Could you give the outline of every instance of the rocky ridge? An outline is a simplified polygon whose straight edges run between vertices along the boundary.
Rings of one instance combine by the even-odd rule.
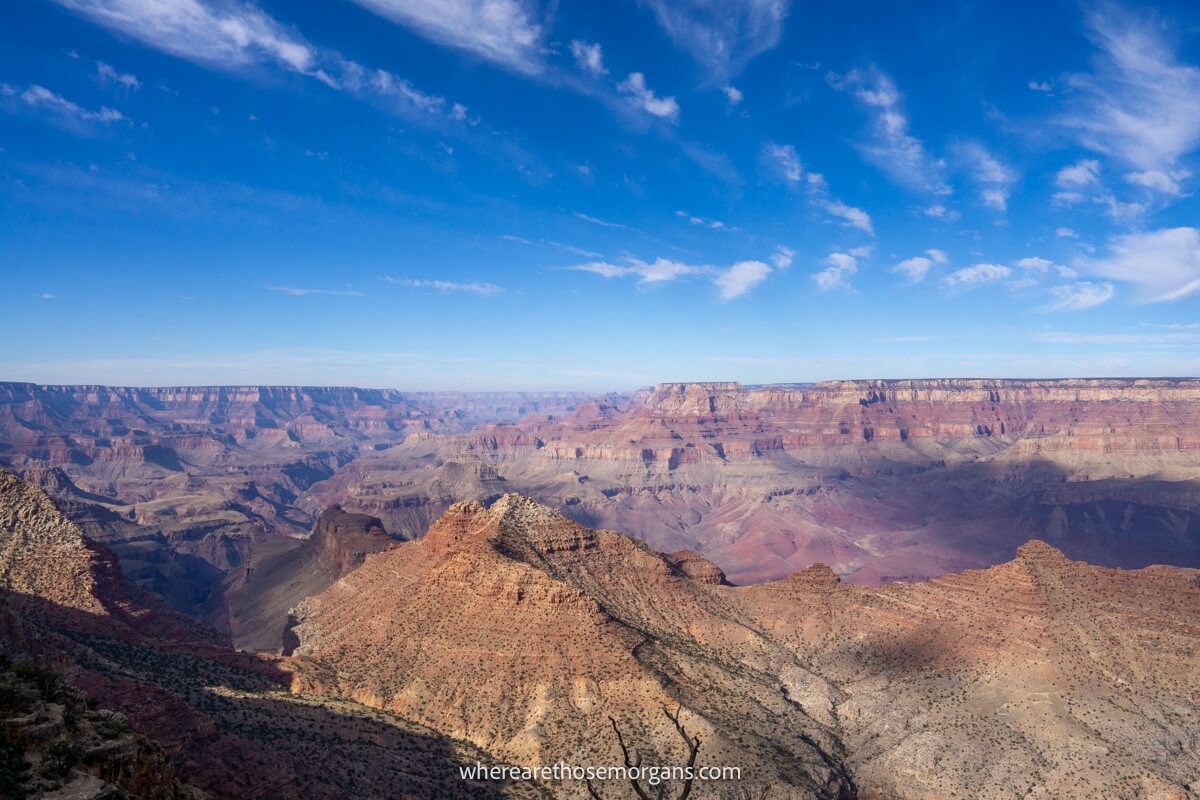
[[[1163,566],[1127,572],[1074,562],[1045,542],[1030,541],[1006,564],[920,583],[868,588],[847,583],[821,564],[779,581],[744,588],[722,584],[695,557],[663,556],[619,534],[586,528],[525,498],[507,494],[488,508],[477,502],[456,503],[422,539],[368,557],[361,567],[297,609],[296,686],[398,712],[521,763],[620,763],[605,721],[609,715],[660,764],[679,758],[658,708],[679,705],[690,730],[701,733],[707,762],[752,767],[751,792],[768,784],[794,797],[923,798],[1131,798],[1179,800],[1200,796],[1200,750],[1194,723],[1200,707],[1200,572]],[[718,796],[730,787],[699,786],[697,796]],[[563,797],[586,796],[582,786],[558,786]]]
[[[87,539],[42,490],[0,471],[0,654],[32,665],[30,675],[61,676],[65,692],[80,691],[117,714],[67,714],[58,694],[7,720],[22,752],[0,766],[0,774],[11,765],[16,786],[38,790],[31,781],[60,781],[61,787],[45,797],[122,797],[104,788],[105,783],[148,797],[173,797],[176,777],[218,800],[342,800],[346,797],[453,798],[543,797],[542,789],[529,783],[485,783],[460,780],[458,765],[495,762],[490,754],[400,717],[356,704],[289,692],[286,660],[232,651],[213,630],[185,616],[125,579],[111,553]],[[0,705],[23,694],[19,686],[14,693],[0,692]],[[334,553],[354,559],[360,551],[357,545]],[[46,776],[47,754],[57,766]]]

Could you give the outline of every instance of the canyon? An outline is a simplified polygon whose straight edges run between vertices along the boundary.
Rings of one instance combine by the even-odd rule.
[[[338,509],[323,514],[305,555],[319,578],[287,616],[284,656],[234,650],[228,635],[180,612],[123,576],[116,557],[65,516],[45,490],[0,472],[0,650],[26,681],[51,674],[70,688],[33,702],[37,714],[6,723],[4,743],[42,775],[52,749],[37,734],[72,716],[79,755],[96,753],[65,771],[82,797],[99,798],[107,780],[133,781],[145,796],[171,798],[564,797],[633,797],[628,782],[464,781],[458,769],[470,765],[620,764],[622,741],[650,766],[678,766],[688,758],[673,721],[698,738],[698,765],[738,766],[741,781],[697,781],[690,796],[723,800],[751,796],[832,800],[1031,797],[1184,800],[1200,796],[1200,570],[1167,566],[1122,570],[1076,562],[1043,540],[1027,540],[1006,563],[919,582],[870,587],[846,583],[828,565],[813,565],[780,580],[734,586],[718,566],[693,551],[660,552],[622,533],[591,528],[520,494],[455,503],[417,540],[397,541],[375,520]],[[665,797],[681,792],[680,780],[670,780]],[[106,711],[84,711],[83,696]]]
[[[46,489],[87,536],[113,550],[135,583],[231,635],[238,647],[281,653],[287,608],[300,595],[339,575],[342,567],[321,566],[317,583],[278,593],[288,562],[307,563],[315,548],[303,545],[327,508],[377,518],[390,541],[416,539],[455,502],[520,492],[586,525],[628,532],[661,552],[692,551],[717,565],[736,584],[779,579],[816,563],[826,563],[846,582],[870,586],[923,579],[1007,562],[1028,538],[1044,539],[1072,558],[1104,566],[1136,568],[1158,563],[1200,567],[1200,381],[1189,379],[992,380],[932,379],[748,386],[732,383],[676,383],[594,397],[576,393],[416,393],[352,388],[240,387],[134,388],[0,384],[0,465]]]

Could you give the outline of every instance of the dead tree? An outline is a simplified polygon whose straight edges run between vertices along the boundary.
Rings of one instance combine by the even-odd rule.
[[[680,720],[681,704],[673,714],[665,705],[663,711],[666,717],[670,720],[688,748],[688,758],[685,770],[685,778],[681,791],[676,800],[686,800],[692,792],[694,777],[694,769],[701,743],[699,737],[689,735]],[[642,755],[636,748],[631,752],[615,719],[610,716],[609,720],[621,750],[625,767],[629,769],[640,769],[642,765]],[[666,800],[667,783],[663,781],[656,787],[647,788],[642,786],[640,778],[630,777],[629,780],[635,795],[639,800]],[[595,800],[605,800],[588,778],[586,783],[590,796]]]

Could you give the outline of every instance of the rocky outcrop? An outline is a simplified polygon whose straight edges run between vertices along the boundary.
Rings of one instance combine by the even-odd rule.
[[[291,641],[288,635],[291,608],[306,598],[318,593],[362,564],[366,557],[396,545],[398,540],[388,535],[379,519],[365,514],[348,513],[336,505],[321,513],[307,540],[278,539],[261,541],[250,553],[241,572],[228,579],[208,617],[213,624],[229,631],[234,646],[240,649],[274,653],[287,652]]]
[[[459,765],[495,762],[489,754],[409,721],[349,702],[288,693],[285,660],[231,651],[212,631],[174,611],[124,578],[111,555],[85,537],[41,489],[0,472],[0,653],[28,664],[15,671],[54,691],[34,699],[0,671],[0,797],[18,797],[18,790],[48,798],[191,798],[184,780],[215,800],[341,800],[347,797],[452,798],[544,798],[537,785],[519,781],[486,782],[460,779]],[[376,529],[333,514],[333,529],[372,538]],[[338,558],[354,562],[362,543],[334,551]],[[87,695],[88,709],[74,713],[75,688]],[[92,703],[117,713],[92,711]],[[59,675],[71,686],[57,684]]]
[[[297,608],[296,688],[344,696],[407,716],[521,764],[620,764],[615,740],[606,733],[611,715],[641,747],[667,758],[679,739],[660,708],[682,706],[690,728],[701,731],[712,759],[725,763],[755,764],[755,783],[786,781],[816,797],[840,797],[853,783],[825,759],[839,748],[831,729],[796,712],[775,686],[748,670],[730,644],[741,640],[769,661],[789,657],[750,629],[745,619],[720,595],[719,573],[689,553],[667,558],[618,533],[589,529],[525,497],[507,494],[488,507],[478,501],[455,504],[422,538],[369,558],[362,567]],[[586,796],[580,784],[567,782],[555,790],[562,797]]]
[[[1200,708],[1200,596],[1195,571],[1160,566],[1129,572],[1074,562],[1045,541],[1029,540],[1001,565],[918,583],[869,588],[846,583],[826,565],[815,565],[780,581],[742,588],[720,582],[713,566],[689,552],[663,556],[613,532],[588,529],[523,497],[508,494],[489,507],[476,501],[457,504],[421,539],[377,555],[299,609],[296,686],[402,712],[524,764],[599,763],[621,758],[605,728],[609,716],[659,764],[673,758],[658,706],[678,704],[690,730],[702,731],[702,762],[741,765],[752,777],[741,789],[766,781],[785,796],[887,798],[999,798],[1188,797],[1200,763],[1192,724]],[[565,781],[553,787],[559,797],[586,797],[583,787]],[[710,785],[697,796],[720,796]]]
[[[204,800],[205,793],[180,781],[173,765],[157,744],[133,732],[127,717],[114,711],[89,709],[84,694],[66,684],[58,673],[30,662],[14,662],[0,652],[0,796],[13,798],[60,797],[75,800]]]

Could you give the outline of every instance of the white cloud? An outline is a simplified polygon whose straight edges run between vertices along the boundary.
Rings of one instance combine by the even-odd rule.
[[[678,210],[674,213],[679,217],[688,221],[691,225],[708,228],[713,230],[738,231],[741,229],[730,225],[720,220],[706,218],[699,216],[690,214],[682,210]]]
[[[636,278],[637,285],[645,285],[671,282],[698,276],[710,276],[712,282],[718,289],[722,300],[728,300],[744,295],[764,280],[772,271],[771,267],[762,261],[752,260],[738,262],[727,268],[717,268],[705,265],[690,265],[680,261],[660,257],[651,262],[632,257],[627,257],[616,263],[605,261],[594,261],[571,266],[565,269],[592,273],[609,279]]]
[[[850,206],[836,199],[828,199],[820,202],[828,213],[843,220],[846,226],[860,229],[870,234],[874,234],[872,222],[868,213],[858,208]]]
[[[804,171],[794,146],[769,143],[762,147],[762,156],[763,160],[773,172],[788,182],[794,184],[800,181]]]
[[[947,286],[955,288],[968,288],[1001,280],[1008,277],[1012,274],[1012,269],[1006,266],[988,263],[982,263],[954,271],[942,280]]]
[[[637,106],[653,116],[673,122],[677,121],[679,114],[679,106],[674,97],[660,98],[651,90],[647,87],[644,74],[640,72],[633,72],[617,86],[618,90],[631,98]]]
[[[858,272],[858,258],[851,253],[833,252],[825,260],[826,268],[812,275],[814,280],[822,291],[830,291],[836,289],[851,289],[850,277]]]
[[[587,258],[599,259],[603,257],[601,253],[594,252],[580,247],[551,240],[543,240],[544,243],[557,249]]]
[[[536,10],[531,3],[520,0],[353,0],[358,4],[379,15],[411,29],[431,41],[470,53],[522,73],[535,74],[542,71],[542,26],[538,24]]]
[[[920,283],[926,278],[931,268],[935,265],[943,265],[949,262],[948,255],[940,249],[932,248],[925,251],[925,255],[908,258],[895,265],[890,271],[904,275],[911,283]]]
[[[778,245],[770,258],[775,267],[782,270],[790,267],[794,260],[796,253],[793,249],[785,245]]]
[[[1045,272],[1054,266],[1054,262],[1044,258],[1038,257],[1028,257],[1020,259],[1016,263],[1017,266],[1025,270],[1040,272]]]
[[[1104,192],[1093,197],[1092,201],[1106,207],[1108,215],[1114,219],[1124,221],[1130,220],[1137,217],[1146,212],[1147,206],[1141,203],[1120,201],[1112,192]]]
[[[254,6],[235,2],[211,3],[204,0],[54,0],[59,4],[109,28],[117,30],[154,48],[191,60],[226,69],[264,62],[280,62],[296,72],[315,75],[316,52],[310,45]]]
[[[717,3],[710,0],[647,0],[661,26],[674,42],[707,68],[715,82],[723,80],[736,73],[753,57],[775,46],[780,37],[790,0],[723,0]]]
[[[1055,236],[1059,238],[1078,239],[1080,234],[1068,227],[1058,227],[1055,231]]]
[[[981,186],[980,199],[984,205],[1001,211],[1006,210],[1011,188],[1018,178],[1015,171],[1003,163],[978,142],[965,142],[955,148],[958,160],[962,163],[973,178]]]
[[[1120,159],[1143,170],[1168,171],[1179,158],[1193,151],[1200,142],[1200,114],[1181,111],[1200,107],[1200,69],[1180,61],[1176,45],[1167,38],[1164,25],[1153,12],[1137,15],[1111,3],[1094,5],[1086,17],[1090,38],[1099,51],[1093,72],[1069,76],[1068,81],[1078,97],[1059,121],[1075,132],[1082,146]]]
[[[727,270],[717,275],[713,282],[718,287],[722,300],[729,300],[745,294],[764,280],[771,271],[771,267],[760,261],[743,261],[735,264]]]
[[[48,292],[44,292],[40,294],[40,299],[49,301],[50,300],[54,300],[58,299],[56,295]]]
[[[1123,180],[1128,183],[1141,186],[1161,193],[1168,196],[1177,197],[1182,193],[1180,182],[1190,176],[1189,172],[1182,170],[1175,171],[1169,174],[1156,170],[1147,170],[1139,172],[1131,172],[1124,175]]]
[[[1073,164],[1063,167],[1056,173],[1055,180],[1056,186],[1066,189],[1090,186],[1098,183],[1101,167],[1100,163],[1093,159],[1082,159]]]
[[[1139,291],[1140,299],[1145,302],[1167,302],[1180,300],[1200,293],[1200,229],[1189,227],[1170,228],[1115,236],[1110,242],[1108,257],[1092,260],[1081,265],[1085,271],[1107,278],[1133,284]]]
[[[342,290],[334,290],[314,288],[303,288],[283,286],[268,286],[269,290],[296,297],[315,295],[354,297],[363,296],[364,293],[360,291]]]
[[[822,174],[810,172],[807,177],[807,185],[812,203],[830,215],[841,220],[846,227],[858,228],[869,234],[874,235],[872,220],[866,211],[849,205],[829,194],[828,186]],[[799,180],[801,173],[799,161],[795,157],[795,150],[790,145],[768,153],[792,183]],[[780,148],[776,145],[768,145],[772,148]],[[789,173],[790,168],[795,170]]]
[[[136,90],[141,88],[141,83],[137,77],[130,73],[121,73],[112,66],[102,62],[97,62],[97,73],[99,78],[102,82],[114,84],[130,89]]]
[[[1031,90],[1047,94],[1051,93],[1053,89],[1052,85],[1048,82],[1044,81],[1031,81],[1033,80],[1027,82],[1027,87]]]
[[[574,216],[579,219],[598,226],[612,229],[635,230],[629,226],[605,220],[579,212],[575,212]]]
[[[383,276],[380,280],[395,285],[418,289],[431,289],[446,293],[451,292],[484,295],[492,295],[504,292],[504,288],[491,283],[483,282],[472,282],[466,283],[434,279],[403,279],[390,276]]]
[[[1115,287],[1110,283],[1079,282],[1069,285],[1052,287],[1048,290],[1055,299],[1053,303],[1045,307],[1045,311],[1075,311],[1089,309],[1100,305],[1111,299],[1115,294]]]
[[[570,48],[577,64],[580,68],[591,74],[598,76],[608,75],[608,70],[603,66],[603,62],[601,45],[597,43],[591,44],[578,40],[573,40],[570,44]]]
[[[313,78],[330,87],[385,104],[389,110],[403,114],[443,114],[450,119],[464,121],[466,108],[454,103],[447,112],[445,99],[418,91],[411,83],[386,71],[367,68],[332,51],[321,51],[250,3],[233,0],[53,0],[59,4],[103,26],[160,51],[216,69],[234,71],[257,65],[274,65]]]
[[[29,107],[42,110],[63,121],[77,123],[109,123],[126,119],[121,112],[111,108],[103,107],[95,111],[86,109],[40,85],[32,85],[22,92],[4,84],[2,92],[7,96],[17,96],[22,103]]]
[[[948,195],[950,190],[941,177],[944,164],[929,157],[922,141],[910,133],[908,119],[902,108],[900,94],[888,76],[876,70],[868,72],[853,70],[845,75],[829,74],[826,81],[836,89],[850,91],[870,110],[874,123],[871,143],[860,145],[860,150],[866,158],[896,182],[914,189]]]
[[[728,101],[730,106],[736,106],[740,104],[744,98],[743,92],[735,86],[728,84],[724,84],[721,89]]]
[[[941,204],[935,204],[921,210],[925,216],[950,222],[956,221],[959,217],[959,212],[947,208]]]
[[[589,272],[607,278],[637,277],[639,285],[672,281],[682,278],[712,272],[711,267],[694,266],[661,257],[652,262],[647,262],[633,257],[625,259],[620,265],[602,261],[590,262],[569,267],[570,270]]]
[[[904,275],[911,283],[918,283],[924,280],[933,265],[933,261],[926,257],[919,256],[906,259],[898,263],[891,271]]]

